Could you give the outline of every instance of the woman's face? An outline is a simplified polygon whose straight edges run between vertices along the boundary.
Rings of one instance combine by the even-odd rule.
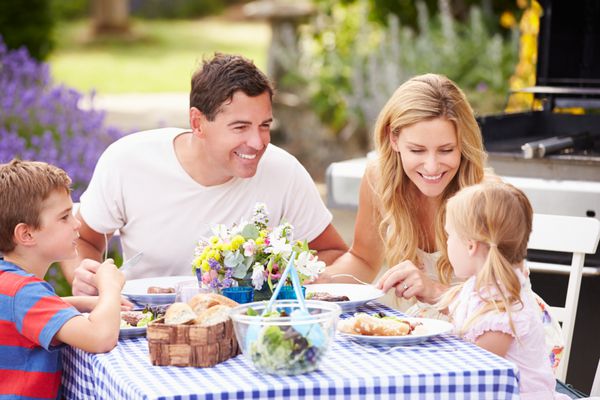
[[[400,154],[404,171],[408,177],[415,185],[422,194],[428,197],[439,197],[457,173],[461,159],[461,153],[458,145],[455,125],[446,118],[441,117],[420,122],[404,127],[397,136],[390,135],[392,148]]]

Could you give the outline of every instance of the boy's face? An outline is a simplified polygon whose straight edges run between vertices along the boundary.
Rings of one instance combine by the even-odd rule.
[[[42,257],[52,262],[73,258],[77,256],[77,247],[76,240],[79,236],[79,228],[81,224],[72,214],[72,210],[73,204],[70,195],[63,189],[53,191],[47,199],[43,201],[40,215],[41,225],[39,229],[33,232],[40,255]]]
[[[200,126],[200,135],[204,141],[206,152],[204,161],[211,170],[211,185],[223,184],[234,177],[243,178],[249,178],[255,175],[260,160],[270,141],[270,127],[273,120],[271,99],[267,92],[257,96],[251,97],[239,90],[233,96],[231,101],[222,105],[214,121],[208,121],[202,115]]]

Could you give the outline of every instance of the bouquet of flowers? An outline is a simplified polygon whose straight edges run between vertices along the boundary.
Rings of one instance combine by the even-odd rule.
[[[200,269],[202,283],[216,289],[221,289],[239,285],[239,281],[250,281],[255,290],[261,290],[266,282],[271,292],[279,279],[287,264],[293,251],[296,255],[295,265],[302,283],[316,278],[325,268],[325,262],[319,261],[314,251],[310,250],[306,241],[293,240],[293,227],[287,222],[273,228],[268,227],[268,213],[265,204],[257,203],[251,220],[229,227],[218,225],[212,228],[213,236],[207,239],[201,239],[196,246],[192,267],[195,273]]]

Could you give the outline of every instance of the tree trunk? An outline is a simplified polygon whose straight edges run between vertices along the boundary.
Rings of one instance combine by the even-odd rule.
[[[110,33],[122,34],[129,32],[129,7],[128,0],[92,0],[93,30],[96,35]]]

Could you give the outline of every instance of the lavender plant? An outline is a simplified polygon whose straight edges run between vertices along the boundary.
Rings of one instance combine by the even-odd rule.
[[[9,51],[0,36],[0,162],[6,162],[16,157],[23,159],[44,161],[59,166],[67,172],[73,181],[73,197],[76,202],[88,183],[98,158],[104,149],[122,134],[118,129],[103,126],[104,113],[93,109],[85,110],[78,107],[83,95],[74,89],[61,85],[53,85],[48,65],[34,60],[25,48]]]
[[[25,48],[9,51],[0,35],[0,163],[8,162],[15,157],[26,160],[39,160],[54,164],[64,169],[73,180],[73,200],[78,201],[82,191],[86,188],[100,154],[109,144],[122,135],[120,131],[114,128],[104,126],[104,113],[93,109],[83,111],[78,105],[83,95],[72,88],[53,84],[48,66],[33,59]],[[52,265],[46,277],[59,295],[70,295],[70,288],[57,265]]]

